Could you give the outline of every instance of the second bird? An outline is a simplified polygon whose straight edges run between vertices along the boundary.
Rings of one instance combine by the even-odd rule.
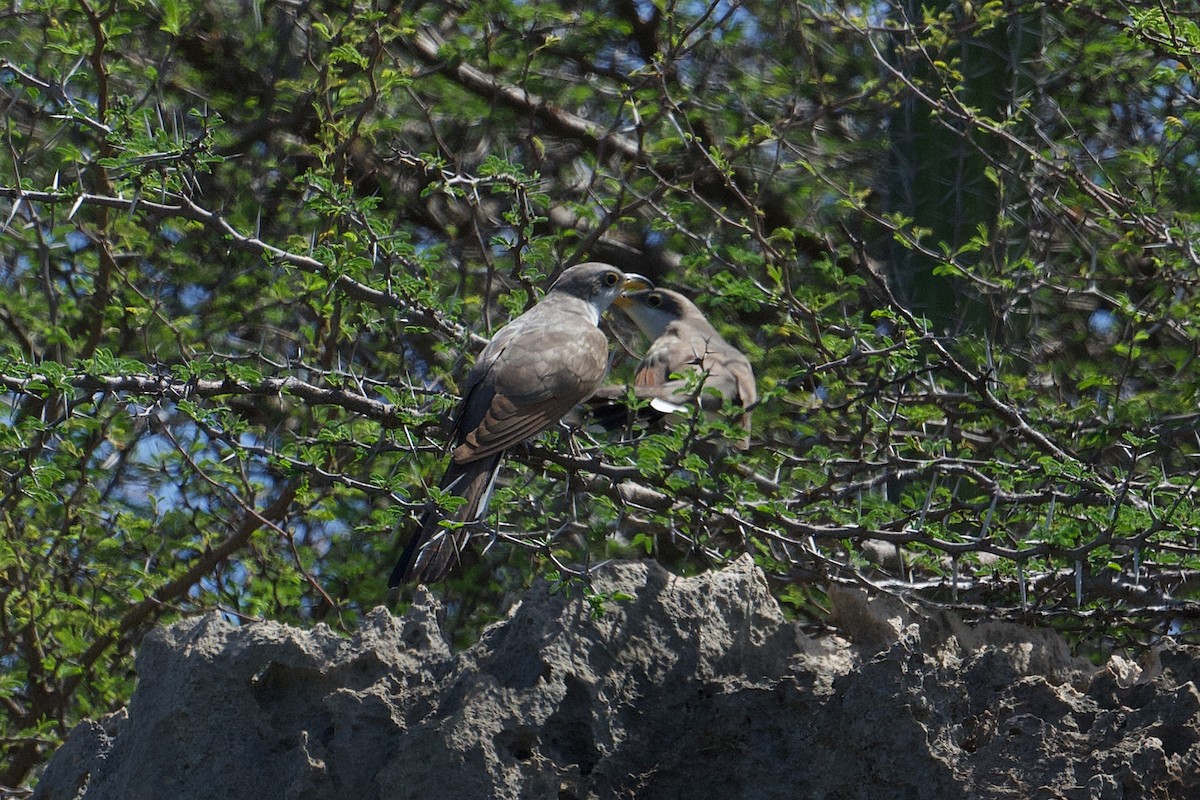
[[[728,402],[744,409],[741,422],[748,435],[750,428],[750,409],[757,399],[755,379],[749,360],[724,339],[691,301],[678,292],[659,288],[649,288],[624,293],[614,302],[637,326],[650,341],[649,347],[635,375],[633,391],[638,398],[650,401],[653,409],[666,414],[681,411],[683,406],[698,401],[702,408],[714,412]],[[598,399],[618,402],[624,394],[625,387],[608,386],[595,393]],[[699,392],[691,390],[687,374],[691,372],[698,373],[702,381]],[[748,445],[748,439],[737,443],[742,449]]]

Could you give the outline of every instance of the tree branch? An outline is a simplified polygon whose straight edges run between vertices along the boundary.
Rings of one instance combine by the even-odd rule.
[[[315,405],[335,405],[386,424],[394,420],[396,409],[394,405],[339,388],[323,388],[293,377],[267,378],[255,383],[234,378],[183,380],[163,376],[143,375],[95,375],[82,373],[67,378],[66,383],[75,389],[91,392],[114,392],[176,401],[227,395],[293,396]],[[34,385],[59,382],[43,374],[17,376],[0,374],[0,386],[12,392],[31,392]]]
[[[72,203],[70,218],[84,205],[131,211],[135,209],[169,217],[178,217],[198,222],[227,237],[239,248],[259,254],[310,273],[329,275],[329,269],[318,259],[288,251],[236,230],[230,223],[218,214],[203,208],[184,196],[166,195],[173,202],[156,202],[141,198],[129,199],[102,194],[32,191],[14,187],[0,186],[0,197],[6,197],[18,202],[24,201],[51,204]],[[380,290],[340,274],[334,279],[333,286],[358,300],[383,308],[405,308],[417,322],[436,329],[456,339],[466,339],[479,348],[487,343],[486,337],[467,332],[464,327],[451,321],[442,313],[418,306],[406,297]]]
[[[520,87],[508,85],[493,76],[465,63],[450,64],[440,54],[441,43],[435,33],[426,29],[416,33],[406,41],[411,52],[427,64],[443,70],[463,87],[483,97],[497,100],[510,108],[527,114],[539,120],[553,132],[583,141],[602,152],[607,149],[627,160],[642,161],[644,153],[636,142],[556,106]]]

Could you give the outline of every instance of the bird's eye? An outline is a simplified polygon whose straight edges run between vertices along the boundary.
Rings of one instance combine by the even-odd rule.
[[[661,306],[662,302],[662,296],[657,293],[651,293],[647,299],[647,305],[654,308]]]
[[[621,275],[615,272],[609,272],[604,275],[604,284],[609,287],[617,285],[621,281],[622,277]]]

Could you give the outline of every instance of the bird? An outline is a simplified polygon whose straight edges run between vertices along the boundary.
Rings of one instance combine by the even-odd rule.
[[[740,449],[747,448],[751,421],[751,408],[757,400],[756,385],[752,367],[747,357],[724,339],[692,301],[678,292],[663,288],[637,286],[624,292],[613,302],[651,342],[635,374],[632,389],[634,397],[650,401],[650,409],[664,415],[685,411],[690,403],[698,402],[702,409],[713,413],[730,403],[743,409],[740,422],[748,437],[732,444]],[[605,386],[594,394],[594,406],[613,405],[626,396],[627,386]],[[611,413],[596,412],[601,421],[612,419]]]
[[[454,447],[439,489],[463,499],[463,503],[449,512],[431,502],[409,539],[388,581],[392,589],[406,582],[434,583],[444,579],[456,564],[470,533],[466,526],[483,518],[505,450],[551,427],[600,385],[608,369],[608,338],[599,328],[600,317],[624,291],[650,287],[650,280],[601,262],[587,262],[565,269],[538,303],[500,329],[484,348],[463,383],[461,400],[449,418]],[[441,526],[443,519],[465,524],[456,528]]]

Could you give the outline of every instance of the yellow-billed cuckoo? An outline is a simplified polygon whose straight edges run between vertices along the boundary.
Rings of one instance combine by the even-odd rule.
[[[744,409],[741,422],[748,434],[750,427],[750,408],[756,400],[756,384],[749,360],[721,336],[692,302],[678,292],[659,288],[643,288],[636,291],[627,291],[614,301],[651,342],[635,376],[633,390],[636,397],[650,401],[651,408],[666,414],[681,411],[687,404],[697,402],[706,410],[716,411],[729,402]],[[597,391],[595,397],[601,400],[619,401],[626,391],[625,387],[607,386]],[[744,449],[748,440],[736,444]],[[688,372],[699,373],[688,380]]]
[[[485,513],[504,450],[549,428],[574,406],[592,394],[607,373],[608,339],[598,328],[601,315],[625,289],[651,286],[648,280],[602,263],[591,262],[574,266],[564,271],[539,303],[500,329],[480,354],[463,385],[462,399],[450,417],[454,446],[449,464],[439,488],[466,501],[449,513],[433,504],[426,510],[390,576],[389,587],[406,581],[435,582],[444,578],[455,564],[471,532],[465,528],[449,529],[438,524],[443,520],[467,523],[477,522]]]

